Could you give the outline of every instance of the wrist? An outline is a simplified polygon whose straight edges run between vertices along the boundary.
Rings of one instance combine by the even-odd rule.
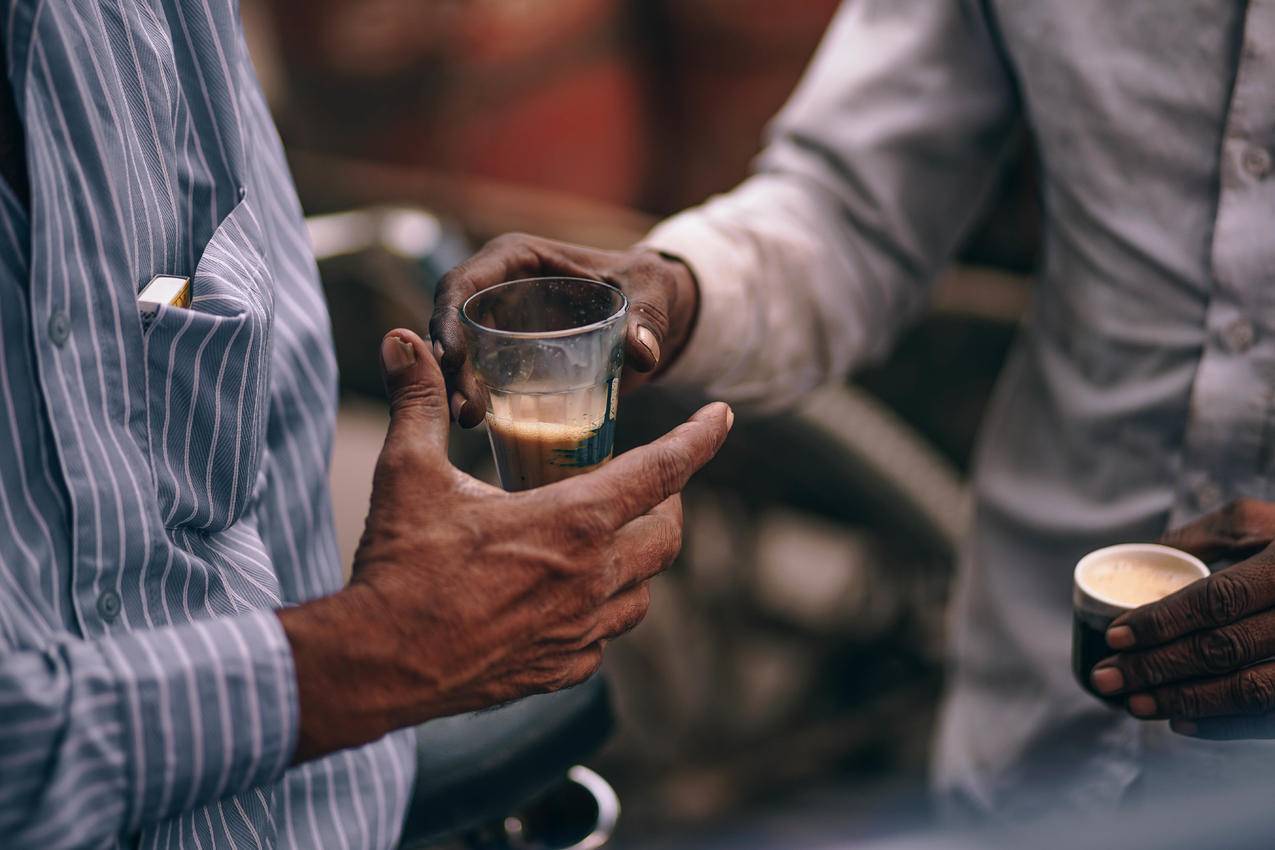
[[[400,684],[404,677],[398,668],[396,643],[379,599],[364,586],[355,583],[336,594],[276,612],[291,647],[297,680],[300,727],[293,763],[301,763],[337,750],[368,743],[409,722],[402,702],[406,694]]]

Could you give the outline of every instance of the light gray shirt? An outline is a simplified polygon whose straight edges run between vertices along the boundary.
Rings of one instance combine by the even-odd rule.
[[[700,324],[668,380],[700,386],[718,397],[775,408],[887,351],[900,328],[924,309],[931,285],[998,173],[1007,144],[1022,124],[1034,130],[1042,166],[1045,246],[1032,306],[987,415],[974,478],[977,517],[962,556],[951,631],[952,673],[937,744],[936,776],[940,789],[978,809],[1018,810],[1047,803],[1102,806],[1164,777],[1142,770],[1152,749],[1173,747],[1173,764],[1206,784],[1246,756],[1272,757],[1262,746],[1190,742],[1101,706],[1077,687],[1069,673],[1070,573],[1080,554],[1105,544],[1155,539],[1163,530],[1242,495],[1273,498],[1271,409],[1275,403],[1275,189],[1270,148],[1275,142],[1275,2],[1200,0],[852,0],[841,10],[803,83],[775,123],[755,175],[732,192],[658,226],[649,241],[688,260],[703,287]]]

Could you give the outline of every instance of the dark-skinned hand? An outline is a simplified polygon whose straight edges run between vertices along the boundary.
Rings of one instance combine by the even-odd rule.
[[[386,336],[381,350],[392,418],[375,471],[370,508],[349,587],[331,596],[278,612],[294,654],[300,709],[300,732],[296,762],[373,740],[394,729],[580,683],[599,668],[605,643],[639,623],[649,606],[648,581],[669,565],[681,546],[681,489],[721,446],[734,418],[726,404],[711,404],[659,440],[624,453],[600,469],[534,490],[511,494],[474,479],[452,466],[446,455],[449,416],[442,375],[425,342],[410,331],[397,330]]]
[[[1208,739],[1275,738],[1275,545],[1275,504],[1244,498],[1166,535],[1161,542],[1206,560],[1244,559],[1161,600],[1118,617],[1106,633],[1109,646],[1118,653],[1096,665],[1090,681],[1103,694],[1125,697],[1129,712],[1140,719],[1168,719],[1177,733]]]
[[[698,289],[692,273],[682,262],[649,249],[638,247],[623,251],[606,251],[520,234],[508,234],[492,240],[475,255],[445,275],[438,285],[430,327],[435,353],[445,376],[452,417],[466,429],[484,420],[485,404],[468,359],[467,343],[460,320],[460,310],[466,300],[476,292],[507,281],[534,276],[566,276],[600,280],[618,286],[629,299],[629,318],[625,344],[626,366],[621,385],[624,392],[632,389],[671,364],[689,339],[698,307]]]

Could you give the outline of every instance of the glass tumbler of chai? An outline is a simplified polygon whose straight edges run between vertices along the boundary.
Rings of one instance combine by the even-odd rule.
[[[1072,662],[1073,674],[1081,686],[1101,700],[1112,701],[1094,690],[1090,682],[1090,674],[1097,663],[1115,652],[1106,645],[1105,633],[1112,621],[1123,613],[1161,599],[1210,574],[1208,567],[1196,557],[1171,547],[1154,544],[1122,544],[1096,550],[1083,557],[1077,564],[1073,578],[1073,619]]]
[[[628,304],[621,290],[602,282],[567,277],[548,277],[510,281],[472,295],[462,306],[461,319],[468,338],[471,361],[487,396],[486,423],[501,485],[508,491],[530,490],[595,468],[611,458]]]

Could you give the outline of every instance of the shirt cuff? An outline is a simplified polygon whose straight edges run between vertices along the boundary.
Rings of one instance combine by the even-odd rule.
[[[674,216],[656,226],[640,245],[675,257],[687,265],[697,281],[699,298],[698,318],[691,337],[672,365],[662,376],[661,381],[673,385],[708,389],[734,372],[756,344],[757,324],[754,320],[754,301],[747,287],[749,259],[738,239],[730,239],[698,209]]]
[[[131,830],[233,793],[278,780],[290,762],[298,734],[299,710],[291,648],[274,611],[257,612],[74,644],[72,651],[97,655],[112,672],[116,683],[128,775],[127,828]]]

